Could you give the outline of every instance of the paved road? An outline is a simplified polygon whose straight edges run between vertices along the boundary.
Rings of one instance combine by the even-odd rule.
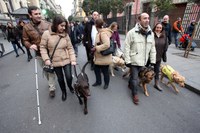
[[[105,90],[103,89],[103,85],[95,88],[91,86],[91,96],[88,102],[88,106],[89,114],[85,116],[83,113],[83,108],[79,105],[78,100],[74,95],[69,92],[66,102],[61,102],[61,93],[57,83],[56,97],[53,99],[48,98],[48,90],[46,81],[42,76],[40,68],[39,71],[39,90],[41,110],[41,115],[42,125],[38,125],[37,120],[36,96],[34,67],[34,59],[29,64],[26,60],[26,55],[21,55],[17,59],[14,52],[0,59],[0,106],[0,133],[137,133],[142,133],[146,132],[151,133],[199,133],[200,129],[200,96],[186,89],[180,89],[180,94],[175,94],[173,90],[162,84],[161,85],[165,91],[159,92],[152,87],[152,84],[148,85],[150,97],[145,97],[141,89],[139,90],[140,106],[135,106],[131,99],[130,91],[127,87],[127,83],[128,79],[121,79],[122,72],[116,72],[116,77],[112,77],[109,89]],[[81,66],[85,63],[86,59],[84,48],[80,45],[79,50],[79,54],[78,61]],[[93,71],[90,71],[89,66],[85,68],[90,80],[90,84],[94,83],[95,80]]]

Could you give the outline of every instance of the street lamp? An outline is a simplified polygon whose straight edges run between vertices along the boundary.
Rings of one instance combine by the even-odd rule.
[[[8,15],[10,19],[11,23],[13,23],[12,19],[8,5],[8,0],[2,0],[5,2],[8,13]]]

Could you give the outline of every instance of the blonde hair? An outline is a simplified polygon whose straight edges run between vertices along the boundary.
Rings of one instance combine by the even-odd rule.
[[[118,26],[117,22],[112,22],[109,27],[112,31],[114,27],[117,26],[118,28]]]

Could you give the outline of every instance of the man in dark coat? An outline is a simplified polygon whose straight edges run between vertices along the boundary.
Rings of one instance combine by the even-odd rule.
[[[99,16],[98,12],[94,11],[92,15],[92,19],[88,22],[86,23],[84,31],[83,44],[85,46],[86,50],[87,58],[89,62],[90,60],[91,64],[91,70],[95,69],[94,68],[93,55],[93,54],[91,50],[91,47],[92,49],[95,43],[95,40],[97,32],[95,25],[95,21],[99,18]]]
[[[165,30],[166,36],[168,40],[168,43],[170,46],[171,42],[171,26],[169,22],[169,16],[167,15],[166,14],[163,18],[162,24]]]

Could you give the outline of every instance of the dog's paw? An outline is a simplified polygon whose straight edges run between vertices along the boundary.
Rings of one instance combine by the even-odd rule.
[[[113,74],[110,75],[113,77],[115,77],[115,75]]]
[[[149,97],[147,96],[149,96],[148,92],[144,92],[145,96]]]
[[[82,100],[79,100],[79,104],[82,105],[83,105],[83,104]]]

